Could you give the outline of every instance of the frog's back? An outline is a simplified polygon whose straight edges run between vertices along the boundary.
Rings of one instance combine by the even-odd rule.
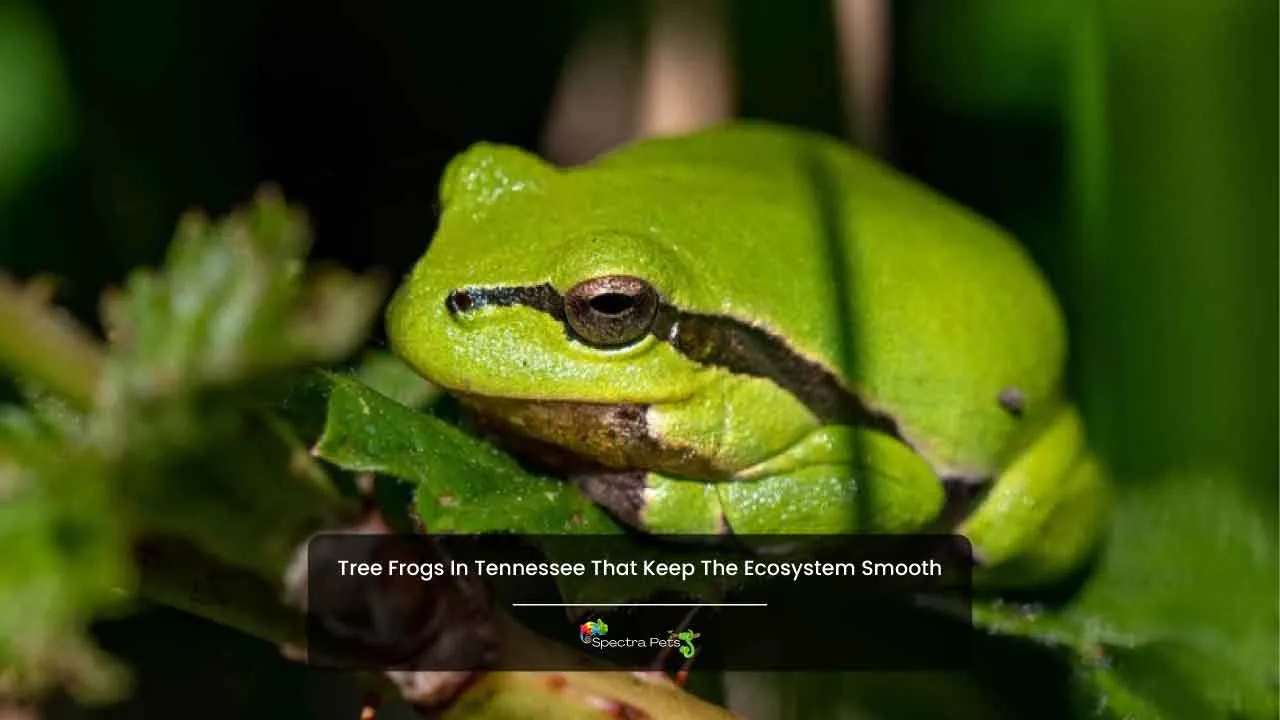
[[[1022,248],[1000,228],[874,159],[825,136],[761,123],[739,123],[680,137],[642,141],[602,157],[581,173],[610,196],[613,208],[630,203],[634,217],[675,247],[700,278],[672,299],[687,309],[747,319],[791,343],[796,351],[828,367],[869,402],[897,417],[907,435],[943,473],[987,476],[1002,462],[1021,423],[1056,405],[1065,351],[1061,315],[1045,282]],[[1000,404],[1001,395],[1021,400],[1021,412]]]

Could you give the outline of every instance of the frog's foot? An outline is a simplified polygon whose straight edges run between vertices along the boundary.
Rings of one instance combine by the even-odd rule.
[[[1066,408],[1036,441],[995,480],[986,496],[956,530],[970,539],[979,565],[974,581],[987,586],[1010,586],[1034,584],[1058,580],[1081,566],[1095,550],[1105,528],[1109,487],[1098,461],[1087,451],[1082,422],[1075,408]]]

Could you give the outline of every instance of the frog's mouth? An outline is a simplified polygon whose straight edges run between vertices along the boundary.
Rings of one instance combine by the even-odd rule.
[[[645,475],[650,471],[681,478],[709,482],[733,482],[732,473],[687,448],[666,444],[651,433],[647,419],[649,405],[639,404],[509,399],[455,392],[455,396],[470,410],[481,432],[499,442],[507,451],[533,469],[557,475],[578,485],[585,494],[626,524],[643,530]],[[941,477],[947,500],[931,531],[949,532],[980,503],[990,486],[965,478]],[[731,532],[726,524],[720,532]]]
[[[728,480],[729,473],[690,449],[665,442],[652,433],[648,421],[648,404],[509,399],[455,392],[455,396],[474,413],[481,430],[500,439],[504,445],[520,458],[566,474],[604,470],[621,471],[654,471],[675,476],[707,481]]]

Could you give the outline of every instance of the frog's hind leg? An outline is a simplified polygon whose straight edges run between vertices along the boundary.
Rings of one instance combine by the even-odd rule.
[[[844,426],[823,426],[798,447],[804,452],[803,458],[784,458],[760,466],[768,472],[716,485],[729,528],[736,535],[777,534],[804,534],[897,533],[910,532],[926,525],[938,515],[945,499],[941,482],[927,463],[905,444],[885,434]]]
[[[989,586],[1011,586],[1035,584],[1060,579],[1080,567],[1091,556],[1104,532],[1110,489],[1100,464],[1086,447],[1082,421],[1075,407],[1068,407],[1049,425],[1044,433],[995,480],[986,496],[957,530],[971,541],[978,564],[974,582]]]

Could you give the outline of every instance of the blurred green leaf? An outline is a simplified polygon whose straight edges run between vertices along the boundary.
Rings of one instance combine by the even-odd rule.
[[[254,379],[295,366],[339,361],[355,350],[365,340],[384,292],[383,282],[332,267],[308,274],[304,264],[310,244],[310,233],[303,212],[286,204],[276,190],[263,190],[250,208],[238,210],[215,224],[196,212],[182,219],[162,272],[142,269],[131,274],[124,292],[110,297],[104,306],[112,346],[108,403],[117,398],[146,398],[177,393],[184,390]]]
[[[1207,473],[1167,477],[1158,482],[1128,487],[1120,501],[1107,551],[1096,574],[1070,606],[1056,613],[996,604],[976,609],[976,620],[995,631],[1027,636],[1074,653],[1077,686],[1084,705],[1112,717],[1269,718],[1280,712],[1277,690],[1280,672],[1275,643],[1280,634],[1280,612],[1275,605],[1279,557],[1274,535],[1236,479]]]
[[[101,372],[102,351],[97,340],[64,311],[51,303],[52,283],[38,280],[19,285],[0,272],[0,365],[21,377],[30,391],[38,394],[46,390],[59,396],[67,403],[80,410],[86,409],[92,404]]]
[[[291,428],[268,412],[269,404],[291,387],[283,372],[342,360],[364,341],[384,291],[379,280],[335,269],[309,273],[304,263],[311,239],[304,215],[273,190],[265,190],[249,205],[214,223],[195,213],[182,220],[162,270],[135,270],[125,289],[106,302],[110,341],[99,406],[92,423],[95,441],[118,464],[122,491],[138,505],[149,530],[182,536],[222,560],[271,572],[279,568],[298,540],[312,530],[332,499],[332,489]],[[228,532],[226,517],[237,518],[237,532]]]
[[[0,539],[7,553],[0,565],[0,693],[26,695],[65,685],[82,697],[96,700],[120,689],[118,668],[103,659],[85,633],[91,620],[131,597],[134,591],[133,544],[140,538],[176,538],[231,566],[250,570],[274,587],[300,542],[320,528],[343,520],[349,507],[338,499],[321,468],[287,424],[267,410],[292,383],[286,381],[312,366],[341,360],[363,342],[382,295],[381,282],[341,271],[305,273],[309,236],[302,214],[268,191],[250,207],[214,224],[194,216],[184,221],[163,269],[138,271],[109,305],[111,340],[104,349],[31,288],[0,285],[0,323],[11,333],[0,346],[0,361],[21,373],[29,410],[10,409],[0,420]],[[84,355],[85,361],[67,362],[67,354]],[[252,607],[222,614],[230,619]]]
[[[1070,18],[1071,3],[1060,0],[1042,0],[1033,4],[1004,0],[955,0],[945,3],[908,4],[904,9],[905,33],[910,39],[903,59],[905,74],[915,85],[908,88],[926,98],[932,104],[949,112],[1004,117],[1055,112],[1061,106],[1068,35],[1064,31]]]
[[[110,700],[126,689],[124,672],[85,637],[93,618],[121,609],[133,580],[127,520],[109,482],[106,469],[90,448],[74,442],[36,416],[15,407],[0,408],[0,546],[6,552],[0,566],[0,695],[34,695],[61,684],[82,700]]]
[[[27,179],[28,175],[46,155],[67,145],[70,138],[69,99],[54,35],[35,9],[24,2],[9,0],[0,4],[0,87],[5,89],[0,95],[0,204]]]
[[[1094,442],[1118,475],[1120,496],[1111,542],[1098,573],[1070,609],[1042,619],[1031,618],[1027,632],[1068,644],[1080,659],[1074,676],[1083,708],[1114,717],[1273,718],[1280,714],[1278,551],[1276,504],[1277,374],[1277,143],[1277,4],[1244,0],[1209,3],[1150,1],[1076,4],[1070,114],[1077,230],[1078,333],[1085,405]]]

